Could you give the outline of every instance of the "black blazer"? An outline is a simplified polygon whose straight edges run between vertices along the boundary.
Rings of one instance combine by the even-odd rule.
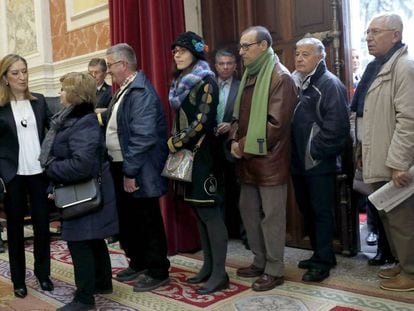
[[[233,78],[232,83],[231,83],[226,105],[223,118],[223,122],[227,122],[231,123],[231,122],[233,118],[233,114],[234,106],[238,91],[240,83],[240,80],[239,80],[234,77]],[[230,162],[234,162],[235,161],[229,150],[227,144],[226,146],[227,142],[228,133],[224,134],[222,134],[219,138],[222,142],[223,147],[223,151],[225,159]]]
[[[227,100],[226,106],[223,118],[223,122],[231,122],[233,117],[232,118],[234,106],[238,91],[240,83],[240,80],[239,80],[234,77],[233,76],[232,84],[231,82],[229,93]]]
[[[10,103],[8,103],[4,106],[0,107],[0,176],[4,181],[6,183],[10,182],[15,176],[18,168],[18,160],[19,148],[16,125]],[[51,114],[44,97],[43,94],[33,93],[31,94],[38,99],[30,101],[35,117],[37,125],[39,141],[42,142],[44,138],[46,130],[49,126]]]
[[[97,97],[97,103],[96,108],[107,108],[112,98],[112,87],[109,85],[104,81],[104,82],[100,90],[96,92],[98,93],[96,95]]]

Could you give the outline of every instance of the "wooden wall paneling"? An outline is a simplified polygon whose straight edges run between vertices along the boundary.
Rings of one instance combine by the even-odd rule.
[[[294,32],[293,36],[299,39],[309,32],[319,32],[327,30],[331,28],[331,21],[332,17],[331,11],[330,0],[291,0],[293,4],[293,12],[292,21],[294,24]]]
[[[238,42],[237,10],[235,3],[237,0],[212,0],[208,1],[201,1],[203,33],[205,39],[211,50],[215,50],[233,45],[234,47]]]
[[[260,6],[262,0],[238,0],[237,2],[236,0],[236,5],[238,13],[238,26],[239,34],[245,29],[255,24],[255,22],[254,18],[256,15],[256,8]]]
[[[271,1],[267,0],[268,1],[260,1],[260,5],[257,6],[254,17],[254,25],[260,25],[266,27],[272,35],[273,41],[277,41],[282,39],[283,26],[281,23],[281,17],[280,0],[275,1],[275,0]]]

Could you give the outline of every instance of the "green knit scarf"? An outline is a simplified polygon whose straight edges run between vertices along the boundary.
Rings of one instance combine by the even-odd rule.
[[[243,152],[256,155],[267,155],[267,144],[266,137],[269,88],[273,69],[277,59],[272,48],[270,47],[260,56],[247,66],[241,81],[235,103],[233,116],[238,120],[242,93],[243,93],[247,77],[253,75],[257,75],[256,83],[255,84],[253,94],[248,128],[246,136],[246,140]]]

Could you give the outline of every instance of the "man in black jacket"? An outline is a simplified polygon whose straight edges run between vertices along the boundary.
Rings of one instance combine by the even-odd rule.
[[[338,169],[337,158],[343,150],[348,137],[350,128],[347,107],[347,98],[345,88],[338,78],[327,70],[324,59],[326,54],[324,46],[320,40],[313,38],[306,38],[297,42],[296,46],[295,65],[296,71],[292,74],[299,89],[299,101],[293,117],[292,126],[292,174],[298,206],[301,211],[314,253],[310,259],[299,262],[299,268],[308,269],[301,280],[311,282],[318,282],[328,277],[330,269],[336,265],[336,261],[332,246],[334,230],[335,184],[336,173]]]
[[[88,71],[95,79],[97,87],[96,98],[97,96],[97,101],[96,108],[101,109],[106,109],[111,101],[112,95],[112,87],[104,81],[107,74],[107,67],[105,59],[99,58],[94,58],[89,61],[88,67]]]

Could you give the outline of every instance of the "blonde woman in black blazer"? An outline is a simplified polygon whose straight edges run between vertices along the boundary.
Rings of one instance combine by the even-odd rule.
[[[6,190],[4,201],[5,210],[7,218],[7,233],[11,279],[14,286],[14,296],[21,298],[26,297],[27,293],[25,282],[26,270],[23,227],[25,215],[29,204],[34,232],[34,273],[42,290],[52,291],[54,287],[49,277],[50,273],[49,215],[46,194],[47,180],[38,160],[41,145],[50,117],[50,113],[44,98],[41,94],[30,93],[28,87],[28,70],[26,60],[17,54],[8,54],[0,62],[0,177],[4,182]]]

